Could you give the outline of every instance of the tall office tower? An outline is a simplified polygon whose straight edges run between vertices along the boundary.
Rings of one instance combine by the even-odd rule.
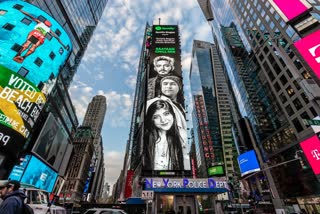
[[[89,104],[83,121],[83,126],[91,127],[94,138],[93,145],[94,143],[94,154],[92,158],[92,164],[91,162],[92,169],[89,187],[88,191],[89,197],[87,198],[91,201],[92,200],[96,200],[100,197],[101,185],[104,181],[103,182],[104,177],[103,172],[104,172],[103,143],[101,135],[101,132],[106,112],[107,107],[106,102],[106,97],[102,95],[96,95]]]
[[[127,159],[129,163],[125,163],[123,173],[126,177],[121,189],[126,189],[123,185],[132,183],[132,189],[123,192],[131,194],[122,194],[126,197],[139,197],[143,195],[144,199],[149,199],[155,202],[147,206],[148,212],[154,213],[172,211],[184,213],[196,213],[196,199],[195,195],[205,192],[209,194],[214,194],[217,192],[226,192],[225,186],[226,182],[226,178],[198,178],[192,175],[190,155],[191,144],[188,140],[187,133],[187,121],[185,116],[182,73],[181,64],[181,57],[179,27],[176,25],[156,25],[150,26],[147,24],[144,37],[139,64],[135,98],[134,102],[131,126],[128,143],[130,155]],[[144,194],[144,190],[150,190],[155,194],[151,196]],[[212,186],[213,182],[217,182],[222,185]],[[197,186],[201,183],[201,187]]]
[[[310,119],[316,118],[320,114],[319,104],[320,88],[318,59],[316,54],[319,42],[319,9],[320,3],[316,1],[290,1],[290,5],[283,2],[272,0],[268,1],[260,0],[249,1],[231,0],[229,4],[224,4],[225,8],[231,7],[237,20],[238,29],[246,40],[255,58],[256,63],[260,68],[257,73],[262,85],[267,89],[266,91],[272,99],[270,100],[279,123],[275,124],[271,121],[257,120],[257,122],[270,123],[269,127],[276,128],[274,132],[269,132],[264,136],[255,134],[265,162],[261,168],[265,169],[271,166],[275,166],[271,170],[279,196],[281,200],[274,206],[280,211],[286,206],[297,211],[298,208],[307,210],[311,212],[319,209],[312,204],[312,200],[319,200],[320,187],[319,182],[319,164],[314,161],[317,155],[309,156],[319,149],[319,139],[314,134],[318,131],[309,126],[316,123]],[[221,11],[213,13],[216,19],[221,19]],[[285,162],[293,160],[301,155],[300,161]],[[220,1],[211,0],[213,5]],[[219,30],[213,22],[214,29]],[[211,7],[214,12],[215,7]]]
[[[73,154],[69,165],[69,169],[67,173],[67,178],[64,185],[62,190],[63,200],[66,203],[80,204],[81,201],[85,201],[83,194],[85,187],[87,178],[90,171],[91,160],[94,152],[94,144],[93,146],[94,137],[92,132],[91,127],[80,126],[77,130],[74,137],[74,143],[73,141],[74,149]]]
[[[193,45],[192,60],[190,75],[191,91],[194,105],[193,118],[197,146],[200,148],[199,153],[198,165],[202,172],[202,177],[213,176],[220,176],[227,175],[231,180],[234,175],[235,169],[233,155],[236,152],[231,130],[233,122],[232,108],[234,108],[231,94],[226,76],[226,72],[217,46],[207,42],[195,40]]]

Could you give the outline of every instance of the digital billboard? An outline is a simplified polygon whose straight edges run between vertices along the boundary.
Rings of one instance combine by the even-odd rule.
[[[31,156],[32,155],[26,155],[19,165],[15,165],[10,174],[9,177],[10,180],[16,180],[20,181],[20,179],[21,179],[24,172],[30,160]]]
[[[182,78],[181,63],[181,56],[178,25],[162,25],[160,26],[153,26],[152,31],[152,39],[149,47],[150,51],[150,69],[148,73],[147,99],[144,123],[143,151],[143,169],[146,170],[191,170],[189,153],[190,147],[187,141],[187,125],[185,115]]]
[[[0,144],[7,152],[17,153],[22,148],[24,140],[28,137],[34,124],[36,121],[46,101],[44,94],[32,83],[11,70],[0,65],[0,134]]]
[[[213,166],[208,168],[208,176],[220,176],[225,175],[224,171],[224,167],[221,165],[217,165],[219,166]]]
[[[272,5],[277,9],[277,11],[286,22],[290,21],[299,16],[303,14],[311,8],[311,5],[305,0],[269,0]]]
[[[300,54],[307,63],[311,68],[318,78],[320,79],[320,30],[318,30],[301,39],[295,42],[294,45]]]
[[[254,150],[252,150],[242,154],[237,158],[238,162],[240,168],[241,176],[244,176],[250,173],[259,171],[261,170],[255,153]]]
[[[57,121],[51,112],[48,116],[46,121],[39,135],[33,148],[32,152],[39,156],[56,170],[59,171],[61,163],[65,154],[68,143],[68,136],[63,127],[62,124]]]
[[[313,170],[314,174],[319,175],[320,173],[320,141],[318,136],[316,135],[315,135],[300,143],[300,145],[310,165]]]
[[[58,174],[52,169],[40,160],[34,156],[32,156],[22,177],[20,181],[20,182],[28,184],[33,185],[38,188],[48,191],[48,192],[52,192],[55,182],[58,176]]]
[[[53,18],[43,11],[32,5],[22,1],[5,1],[0,3],[0,51],[1,55],[0,60],[0,65],[1,65],[17,73],[31,82],[41,90],[44,94],[48,94],[51,87],[60,69],[66,60],[71,51],[72,44],[65,30]]]

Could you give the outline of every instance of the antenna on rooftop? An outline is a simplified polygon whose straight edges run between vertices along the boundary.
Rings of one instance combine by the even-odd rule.
[[[159,18],[159,25],[161,25],[160,22],[161,22],[161,18]]]

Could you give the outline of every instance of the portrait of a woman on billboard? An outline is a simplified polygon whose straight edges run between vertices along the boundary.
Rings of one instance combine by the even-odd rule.
[[[184,170],[183,155],[181,139],[176,121],[176,117],[171,104],[166,101],[162,100],[158,100],[149,105],[147,111],[145,124],[144,151],[144,168],[148,170]]]

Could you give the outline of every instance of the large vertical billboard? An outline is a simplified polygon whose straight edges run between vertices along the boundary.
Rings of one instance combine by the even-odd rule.
[[[309,35],[295,42],[294,45],[300,54],[307,63],[311,68],[318,78],[320,79],[320,30],[317,30]]]
[[[308,11],[311,7],[311,5],[305,0],[269,0],[272,5],[286,22],[290,21],[298,17]]]
[[[304,141],[300,143],[300,145],[309,163],[315,174],[315,175],[319,175],[320,173],[320,141],[318,136],[317,135],[313,135],[315,136],[311,137]]]
[[[144,129],[144,135],[143,170],[158,170],[162,171],[171,170],[191,170],[189,152],[189,146],[187,140],[187,125],[185,116],[183,90],[181,63],[181,56],[178,25],[159,25],[152,28],[152,41],[150,47],[150,69],[148,74],[147,97],[146,111]]]
[[[42,159],[48,164],[56,170],[59,171],[68,143],[68,136],[61,123],[60,123],[54,118],[53,114],[50,113],[37,139],[32,151],[34,153]]]
[[[52,89],[60,69],[61,69],[71,51],[72,44],[67,34],[61,26],[51,17],[47,13],[32,5],[22,1],[0,1],[0,95],[0,127],[2,139],[0,143],[1,148],[7,153],[11,155],[16,155],[21,149],[35,123],[40,112],[46,101],[46,97]]]

